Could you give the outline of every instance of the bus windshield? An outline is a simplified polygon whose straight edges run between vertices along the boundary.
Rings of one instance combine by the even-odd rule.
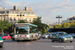
[[[19,34],[28,34],[29,28],[28,26],[24,27],[18,27]]]
[[[38,31],[37,27],[32,27],[31,25],[30,29],[30,33],[37,33]]]

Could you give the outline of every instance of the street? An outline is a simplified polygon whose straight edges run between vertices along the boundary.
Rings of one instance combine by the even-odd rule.
[[[0,48],[0,50],[74,50],[75,44],[75,38],[73,42],[74,43],[66,42],[61,43],[63,42],[54,41],[56,42],[51,42],[51,40],[49,39],[39,39],[41,40],[34,41],[30,42],[32,41],[22,41],[18,42],[10,40],[5,40],[3,46],[4,44],[3,48]]]

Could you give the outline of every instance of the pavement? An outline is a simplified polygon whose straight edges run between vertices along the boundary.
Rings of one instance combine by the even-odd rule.
[[[68,42],[59,42],[57,41],[53,42],[52,43],[50,39],[39,39],[41,40],[33,41],[22,41],[18,42],[10,40],[5,40],[3,46],[3,48],[0,48],[0,50],[75,50],[74,47],[75,49],[75,38],[74,41],[72,43]]]

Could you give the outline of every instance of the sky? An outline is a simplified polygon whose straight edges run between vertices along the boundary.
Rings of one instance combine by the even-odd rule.
[[[42,22],[45,23],[51,23],[49,24],[55,23],[59,20],[55,18],[59,15],[62,16],[61,21],[62,23],[63,20],[67,20],[67,18],[69,18],[75,16],[75,0],[0,0],[0,7],[3,7],[1,8],[6,7],[6,9],[12,9],[15,4],[17,7],[18,8],[24,9],[24,7],[28,7],[28,8],[32,7],[33,11],[38,15],[36,16],[41,16],[42,18]]]

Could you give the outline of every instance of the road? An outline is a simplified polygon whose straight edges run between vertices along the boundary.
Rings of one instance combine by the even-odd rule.
[[[5,39],[3,48],[0,48],[0,50],[74,50],[75,46],[75,38],[73,42],[74,43],[66,42],[61,43],[63,42],[51,42],[51,40],[49,39],[39,39],[41,40],[34,41],[30,42],[32,41],[22,41],[18,42],[10,40],[6,40]]]

